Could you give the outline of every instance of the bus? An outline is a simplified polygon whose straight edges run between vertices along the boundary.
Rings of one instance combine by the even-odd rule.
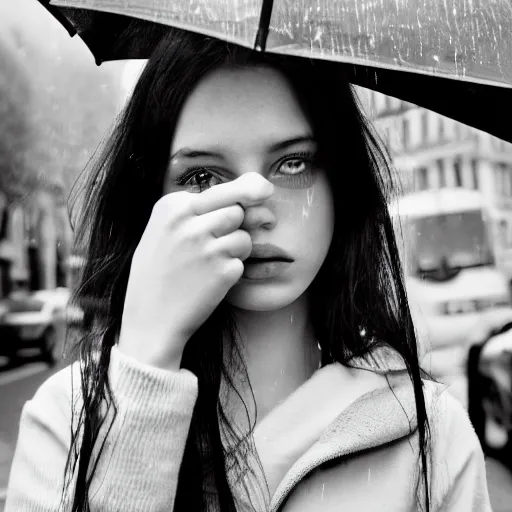
[[[510,279],[498,263],[496,257],[499,241],[494,228],[496,212],[486,205],[483,195],[478,191],[459,188],[444,188],[410,193],[396,199],[389,206],[404,267],[409,303],[422,352],[453,346],[467,347],[485,340],[494,329],[498,329],[512,320],[512,303]]]

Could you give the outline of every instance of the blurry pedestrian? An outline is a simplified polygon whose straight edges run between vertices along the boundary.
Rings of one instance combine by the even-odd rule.
[[[146,66],[123,115],[89,180],[77,240],[88,251],[77,294],[106,305],[80,343],[79,360],[47,380],[23,409],[5,512],[70,510],[155,512],[213,510],[356,511],[490,511],[483,452],[465,411],[441,386],[429,379],[419,367],[416,342],[387,204],[390,171],[387,158],[337,64],[257,53],[198,35],[173,32],[161,42]]]

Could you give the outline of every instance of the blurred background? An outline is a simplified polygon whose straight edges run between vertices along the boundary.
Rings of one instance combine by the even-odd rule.
[[[419,340],[423,367],[447,386],[467,409],[487,455],[488,480],[494,511],[512,511],[512,463],[509,434],[512,429],[511,370],[512,337],[508,334],[512,323],[512,145],[438,114],[380,93],[358,88],[361,103],[388,148],[402,193],[389,204],[406,273],[406,285]],[[82,312],[68,305],[69,295],[83,258],[73,250],[73,234],[67,202],[76,182],[124,104],[144,63],[139,61],[107,62],[98,67],[82,41],[71,37],[35,0],[0,2],[0,512],[16,442],[21,408],[43,381],[68,363],[63,350],[67,325],[81,319]]]

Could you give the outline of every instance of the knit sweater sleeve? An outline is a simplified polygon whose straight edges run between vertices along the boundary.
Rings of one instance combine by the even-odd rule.
[[[105,441],[89,490],[90,512],[171,512],[173,508],[179,472],[198,390],[197,377],[186,369],[172,372],[144,365],[124,354],[115,345],[110,352],[109,381],[117,407],[117,415],[112,423],[113,416],[108,416],[99,433],[100,444]],[[5,512],[55,512],[59,509],[67,457],[71,442],[71,428],[76,426],[81,407],[79,362],[75,362],[52,376],[37,390],[33,398],[24,405],[21,416],[17,443],[8,485]],[[65,501],[65,511],[70,510],[69,497]],[[93,458],[98,455],[98,443],[93,450]]]

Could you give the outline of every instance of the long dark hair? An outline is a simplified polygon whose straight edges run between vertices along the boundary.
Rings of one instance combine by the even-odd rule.
[[[209,71],[223,64],[235,66],[262,65],[279,69],[289,81],[310,122],[319,144],[320,159],[327,172],[335,199],[335,224],[333,240],[324,264],[310,287],[313,326],[322,350],[324,364],[336,361],[345,365],[352,357],[367,354],[377,342],[384,342],[398,351],[404,359],[415,393],[425,508],[429,510],[429,480],[427,459],[430,436],[414,329],[404,287],[402,270],[387,202],[394,190],[394,177],[387,154],[364,114],[353,89],[344,77],[341,67],[333,63],[258,53],[207,37],[184,32],[173,32],[163,39],[148,62],[127,105],[87,176],[80,203],[78,224],[74,226],[76,246],[86,258],[71,300],[85,311],[86,327],[82,326],[75,349],[80,362],[83,405],[66,464],[68,479],[76,472],[76,485],[72,502],[72,512],[89,511],[88,488],[102,449],[94,462],[90,459],[106,416],[102,414],[102,403],[112,404],[112,395],[107,376],[111,349],[119,332],[132,257],[149,219],[154,204],[161,197],[171,144],[178,116],[190,92]],[[221,429],[235,439],[240,450],[245,450],[247,437],[238,434],[228,421],[218,397],[223,376],[232,384],[230,368],[223,355],[223,339],[236,348],[236,326],[229,306],[224,300],[187,343],[181,366],[190,370],[198,377],[199,394],[180,472],[175,504],[175,511],[194,511],[219,509],[225,512],[237,510],[226,472],[228,455],[221,441]],[[205,489],[208,467],[215,489],[214,497]],[[245,471],[241,456],[238,471]]]

